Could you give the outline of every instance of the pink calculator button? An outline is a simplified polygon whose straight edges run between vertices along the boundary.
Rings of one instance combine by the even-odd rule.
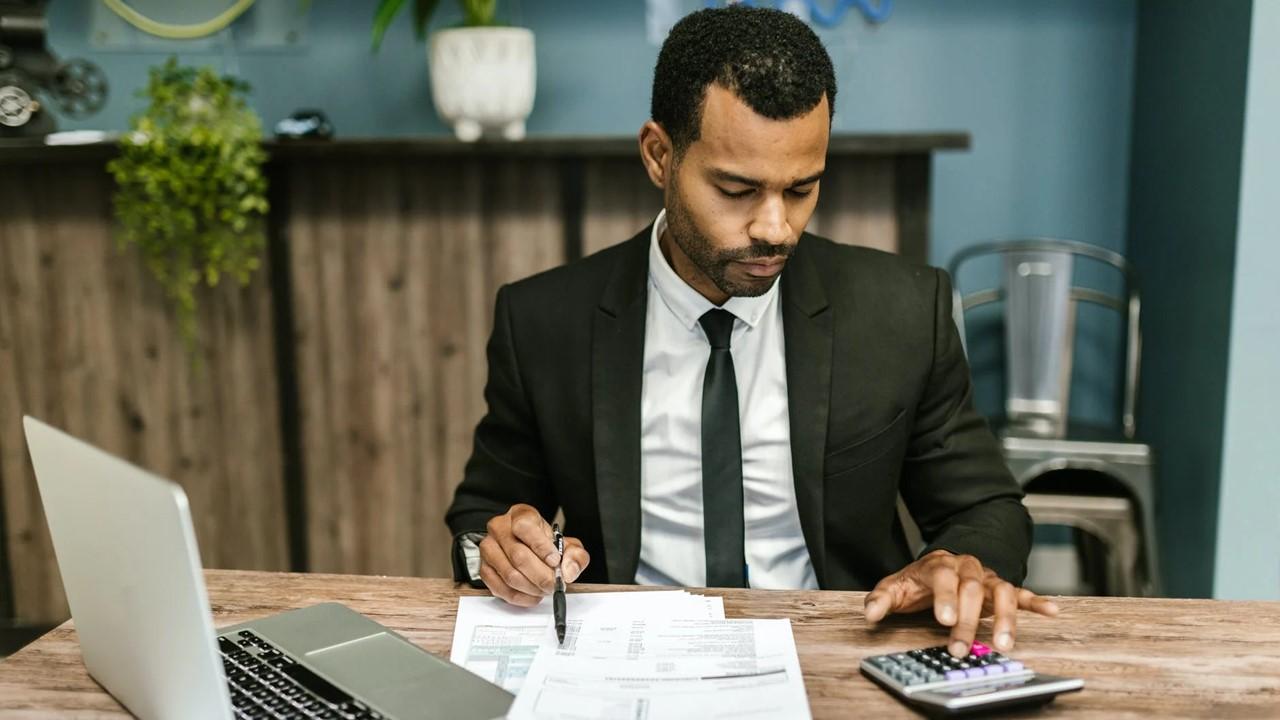
[[[990,653],[992,649],[979,642],[974,642],[971,647],[971,653],[976,656],[981,657]]]

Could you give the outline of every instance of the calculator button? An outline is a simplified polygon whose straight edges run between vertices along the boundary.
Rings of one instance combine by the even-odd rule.
[[[970,678],[977,677],[981,677],[985,675],[985,672],[983,668],[969,668],[971,669],[965,670],[966,676]]]
[[[965,679],[967,676],[966,672],[962,670],[951,670],[945,673],[945,679],[949,681],[953,681]]]
[[[976,656],[981,656],[989,654],[992,651],[989,647],[980,642],[975,641],[971,647],[971,653]]]
[[[1024,667],[1023,663],[1016,661],[1008,661],[1003,664],[1004,669],[1009,673],[1014,673],[1023,671]]]
[[[996,664],[992,664],[984,667],[983,669],[987,676],[1005,674],[1005,669],[1002,665]]]

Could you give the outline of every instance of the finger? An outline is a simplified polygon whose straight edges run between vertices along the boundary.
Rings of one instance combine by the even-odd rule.
[[[562,567],[562,577],[566,583],[571,583],[577,580],[590,561],[590,557],[580,540],[573,538],[565,538],[564,563]]]
[[[522,593],[509,587],[492,567],[483,563],[480,568],[480,577],[492,594],[510,604],[522,607],[531,607],[538,604],[539,598]]]
[[[516,570],[528,579],[528,584],[514,578],[507,578],[507,583],[517,590],[538,596],[549,594],[554,589],[554,571],[522,540],[516,536],[515,527],[523,527],[526,535],[530,532],[528,528],[538,523],[545,524],[534,509],[523,505],[523,512],[519,507],[510,513],[510,522],[505,524],[500,523],[492,525],[487,539],[492,538],[498,542],[507,560]],[[505,574],[507,569],[496,562],[494,568]]]
[[[957,620],[952,629],[949,647],[950,652],[957,657],[963,657],[968,654],[975,637],[985,598],[984,577],[982,564],[971,556],[959,556],[957,560],[957,574],[959,578],[959,586],[957,606]]]
[[[901,573],[896,573],[883,578],[864,599],[864,617],[870,623],[877,623],[893,612],[897,604],[896,599],[899,593],[898,589]]]
[[[1017,589],[1010,583],[997,579],[988,583],[994,612],[993,631],[993,645],[997,651],[1008,652],[1013,648],[1018,608]]]
[[[513,537],[508,545],[504,545],[507,556],[513,567],[531,583],[536,590],[536,594],[543,595],[549,594],[554,590],[555,582],[555,576],[554,569],[546,565],[544,561],[535,555],[533,550]]]
[[[539,585],[529,578],[525,572],[515,566],[511,554],[515,553],[516,558],[520,558],[520,551],[524,553],[524,564],[539,568],[545,572],[552,573],[532,553],[527,547],[512,538],[507,538],[505,543],[501,538],[491,534],[480,544],[482,564],[487,564],[495,570],[506,585],[517,591],[536,597],[540,597],[546,594]]]
[[[1053,617],[1057,615],[1059,611],[1058,605],[1047,598],[1038,595],[1024,588],[1018,590],[1017,595],[1018,607],[1048,617]]]
[[[959,578],[954,561],[938,563],[930,574],[929,582],[934,598],[934,609],[935,617],[940,624],[949,627],[954,626],[958,619],[958,598]]]
[[[527,506],[514,512],[512,517],[511,530],[513,536],[531,549],[534,554],[548,567],[553,568],[560,564],[561,559],[554,542],[554,535],[551,527],[541,515],[534,509]]]

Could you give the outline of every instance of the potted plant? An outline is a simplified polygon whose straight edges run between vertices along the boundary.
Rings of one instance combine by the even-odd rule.
[[[432,97],[438,112],[460,140],[472,142],[487,132],[495,132],[505,139],[518,140],[525,136],[525,122],[533,107],[536,79],[534,34],[529,29],[499,25],[496,21],[496,0],[458,0],[464,16],[459,26],[438,30],[431,35],[428,52]],[[380,0],[375,12],[372,34],[373,46],[377,50],[389,25],[406,4],[412,1],[414,27],[419,37],[423,37],[440,0]]]
[[[149,84],[139,95],[150,99],[149,107],[132,119],[131,131],[121,138],[120,155],[106,166],[118,185],[113,200],[122,245],[136,245],[149,269],[174,304],[179,332],[189,351],[197,349],[196,290],[203,283],[213,288],[227,273],[245,284],[258,266],[265,244],[266,182],[262,169],[265,158],[260,121],[243,99],[249,88],[242,80],[217,76],[211,68],[182,67],[174,57],[150,71]]]

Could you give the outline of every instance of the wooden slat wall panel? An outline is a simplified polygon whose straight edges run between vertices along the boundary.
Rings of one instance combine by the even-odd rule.
[[[298,466],[307,566],[318,571],[446,575],[448,538],[442,517],[470,454],[473,428],[484,411],[485,352],[496,289],[502,284],[562,263],[572,246],[587,254],[623,241],[653,221],[662,201],[636,158],[449,156],[301,159],[277,166],[285,273],[259,272],[250,288],[224,287],[203,302],[201,323],[205,365],[194,371],[174,331],[168,305],[133,251],[118,252],[110,233],[109,180],[98,168],[73,163],[0,175],[0,481],[15,614],[26,620],[56,620],[67,613],[19,422],[23,412],[41,417],[186,486],[206,566],[285,569],[288,547],[276,340],[295,353],[286,394],[296,393]],[[834,240],[923,254],[927,232],[929,155],[833,155],[811,230]],[[274,338],[272,295],[289,299],[293,337]],[[584,193],[578,201],[561,196],[576,187]],[[287,277],[290,287],[268,285]]]
[[[65,617],[67,611],[21,427],[21,414],[32,414],[159,474],[175,479],[186,487],[205,566],[253,569],[286,569],[281,463],[269,291],[262,272],[247,289],[230,284],[207,297],[200,316],[204,365],[194,369],[174,329],[167,303],[133,251],[119,252],[111,233],[108,178],[97,168],[74,166],[25,171],[0,177],[0,385],[0,482],[3,486],[7,548],[13,578],[14,614],[23,620],[46,621]]]
[[[560,216],[555,165],[537,160],[460,159],[364,162],[295,167],[291,172],[289,234],[307,516],[309,568],[316,571],[448,575],[448,536],[442,516],[470,454],[473,428],[484,411],[485,351],[497,286],[564,262],[564,225]]]
[[[817,209],[809,224],[808,231],[841,243],[871,247],[891,252],[898,251],[898,234],[895,180],[895,158],[891,156],[859,156],[847,158],[830,157],[821,185]]]
[[[899,248],[899,230],[900,195],[927,197],[927,173],[921,189],[899,183],[897,156],[829,157],[827,171],[823,179],[818,207],[806,230],[839,242],[897,252]],[[651,183],[637,159],[611,159],[585,160],[583,239],[584,255],[623,241],[651,222],[661,208],[662,195]]]
[[[611,158],[586,160],[584,170],[583,254],[587,255],[604,248],[626,241],[653,221],[663,206],[662,192],[652,184],[638,157],[623,159]]]

